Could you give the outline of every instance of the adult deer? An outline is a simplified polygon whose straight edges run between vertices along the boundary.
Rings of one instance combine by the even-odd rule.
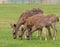
[[[12,31],[14,40],[15,38],[16,40],[18,29],[19,31],[19,27],[22,25],[24,25],[25,21],[28,17],[34,16],[36,14],[43,13],[43,10],[39,8],[35,8],[28,10],[22,13],[17,22],[17,23],[12,25],[11,23],[11,26],[13,30]],[[20,39],[22,39],[23,34],[24,32],[19,33],[22,34],[22,35],[19,35]],[[24,29],[22,26],[21,31]]]
[[[32,33],[36,30],[41,30],[40,33],[40,40],[41,38],[42,31],[44,34],[44,39],[47,40],[46,35],[45,27],[46,28],[52,27],[53,31],[54,29],[53,40],[57,39],[56,38],[56,33],[57,31],[56,26],[56,22],[60,21],[59,20],[58,16],[57,16],[54,14],[50,14],[46,15],[42,14],[37,14],[33,16],[26,19],[24,26],[24,32],[26,30],[27,39],[31,39],[32,37]]]

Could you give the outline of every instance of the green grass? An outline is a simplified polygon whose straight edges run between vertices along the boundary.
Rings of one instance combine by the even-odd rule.
[[[46,5],[32,4],[0,4],[0,47],[60,47],[60,26],[58,22],[57,25],[57,31],[58,29],[57,33],[57,37],[55,41],[51,40],[53,39],[48,39],[47,41],[41,40],[38,39],[36,35],[37,34],[36,31],[33,35],[33,36],[32,40],[26,40],[23,36],[23,40],[19,40],[18,37],[15,41],[12,37],[12,33],[10,25],[10,23],[16,23],[21,13],[29,9],[37,7],[42,8],[45,14],[46,13],[47,14],[52,13],[57,14],[60,18],[60,4],[50,5]]]

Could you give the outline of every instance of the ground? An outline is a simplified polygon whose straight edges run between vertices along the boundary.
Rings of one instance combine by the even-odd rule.
[[[60,17],[60,4],[51,5],[47,5],[33,4],[0,4],[0,47],[60,47],[60,26],[58,22],[57,25],[57,37],[55,41],[52,41],[54,40],[47,38],[49,39],[46,41],[42,39],[43,40],[41,40],[37,38],[37,34],[36,31],[33,35],[33,36],[32,40],[26,40],[24,36],[23,39],[24,40],[19,40],[19,38],[18,38],[14,40],[12,36],[12,31],[10,30],[12,30],[10,26],[10,23],[16,23],[18,19],[20,16],[20,14],[26,10],[33,8],[38,7],[43,9],[44,13],[49,14],[49,13],[53,13],[59,16],[57,17]],[[53,33],[53,30],[50,31]],[[47,32],[47,36],[48,38],[48,33]]]

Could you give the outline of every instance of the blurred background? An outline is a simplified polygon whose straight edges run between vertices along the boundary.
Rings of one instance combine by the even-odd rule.
[[[22,4],[26,3],[27,4],[32,4],[30,3],[34,4],[32,3],[43,4],[59,4],[60,2],[60,0],[0,0],[0,4],[4,4],[11,3]]]

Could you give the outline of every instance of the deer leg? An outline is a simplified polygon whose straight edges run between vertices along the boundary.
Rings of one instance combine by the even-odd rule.
[[[40,41],[42,38],[42,28],[39,33],[40,33]]]
[[[52,38],[52,34],[51,33],[49,25],[47,28],[48,30],[49,38]]]
[[[42,31],[44,35],[44,39],[47,40],[45,28],[44,26],[42,29]]]
[[[29,37],[31,41],[32,38],[32,33],[30,31],[30,36]]]
[[[38,38],[40,38],[40,33],[39,29],[37,34]]]
[[[53,31],[54,29],[53,40],[56,40],[56,34],[57,30],[54,22],[52,25]]]

